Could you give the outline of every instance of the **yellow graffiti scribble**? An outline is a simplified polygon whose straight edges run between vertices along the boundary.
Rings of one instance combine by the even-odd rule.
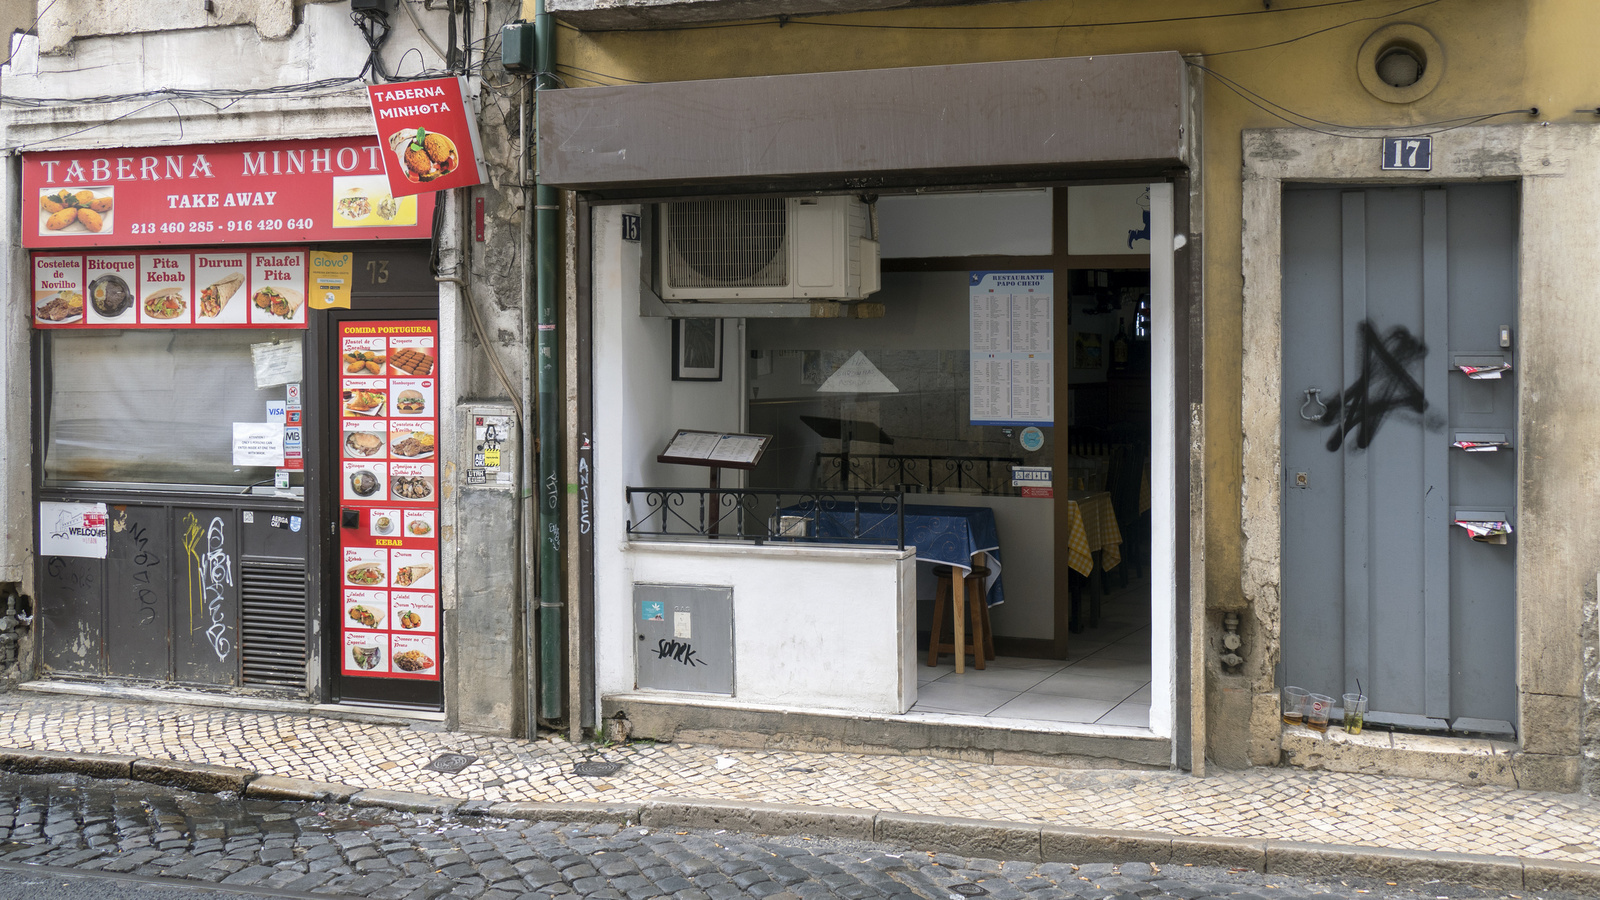
[[[196,574],[202,571],[202,561],[197,549],[204,536],[195,514],[191,512],[183,517],[182,544],[192,565],[188,569],[188,591],[190,630],[191,635],[195,632],[194,613],[195,606],[193,592]]]

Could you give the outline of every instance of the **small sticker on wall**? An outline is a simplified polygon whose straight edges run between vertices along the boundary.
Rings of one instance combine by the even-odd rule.
[[[673,622],[674,639],[688,639],[692,638],[691,619],[691,615],[689,611],[674,611]]]
[[[641,601],[640,617],[642,621],[664,621],[664,601]]]

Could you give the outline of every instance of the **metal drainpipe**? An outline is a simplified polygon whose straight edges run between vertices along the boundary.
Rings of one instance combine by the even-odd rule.
[[[547,722],[560,718],[562,705],[562,642],[564,593],[561,574],[560,472],[562,437],[559,431],[557,344],[555,331],[558,227],[558,203],[556,189],[538,182],[537,166],[535,170],[537,326],[536,359],[538,402],[538,482],[539,644],[539,717]],[[546,12],[544,0],[537,0],[535,7],[536,74],[534,141],[535,153],[540,138],[537,121],[538,92],[553,87],[553,22]]]

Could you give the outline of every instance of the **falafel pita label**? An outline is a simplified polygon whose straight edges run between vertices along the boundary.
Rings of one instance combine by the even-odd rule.
[[[250,291],[249,316],[252,325],[270,327],[284,327],[304,324],[306,314],[304,304],[307,289],[308,255],[304,250],[263,250],[250,252],[250,276],[248,287]]]

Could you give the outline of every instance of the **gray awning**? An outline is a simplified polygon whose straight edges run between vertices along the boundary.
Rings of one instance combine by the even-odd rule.
[[[701,188],[851,188],[887,184],[1013,181],[1037,177],[1175,168],[1185,164],[1186,67],[1177,52],[1150,53],[788,75],[541,91],[538,100],[540,178],[547,184],[615,196],[666,194]]]

